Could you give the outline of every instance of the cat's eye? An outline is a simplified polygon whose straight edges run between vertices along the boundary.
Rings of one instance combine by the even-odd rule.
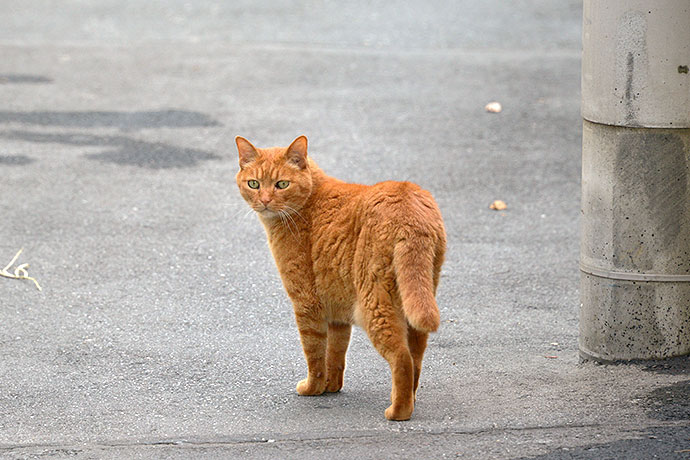
[[[259,189],[260,184],[259,183],[257,180],[249,180],[247,184],[252,189]]]
[[[289,181],[285,180],[281,180],[276,183],[276,188],[280,189],[284,189],[288,187],[290,183]]]

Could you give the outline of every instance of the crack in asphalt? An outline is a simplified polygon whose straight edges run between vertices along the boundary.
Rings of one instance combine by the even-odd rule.
[[[359,432],[351,432],[347,434],[337,434],[322,436],[302,436],[298,434],[287,436],[274,435],[234,437],[207,440],[179,438],[170,439],[132,441],[118,441],[94,443],[50,444],[21,444],[0,446],[0,453],[6,453],[19,450],[34,449],[63,449],[76,450],[145,447],[209,447],[216,446],[220,447],[247,444],[268,444],[279,443],[366,439],[399,435],[428,436],[459,435],[471,435],[495,433],[524,432],[544,430],[545,431],[584,428],[596,428],[609,425],[598,423],[588,424],[565,424],[549,426],[510,427],[500,428],[485,428],[461,430],[426,430],[406,429],[382,432],[375,431]],[[671,424],[664,424],[645,427],[635,426],[636,430],[659,427],[665,427]]]

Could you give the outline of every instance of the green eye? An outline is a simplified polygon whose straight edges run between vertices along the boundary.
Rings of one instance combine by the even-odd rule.
[[[284,189],[288,187],[290,183],[289,181],[285,180],[281,180],[276,183],[276,188],[280,189]]]
[[[260,184],[259,183],[257,180],[249,180],[248,182],[248,186],[252,189],[259,189]]]

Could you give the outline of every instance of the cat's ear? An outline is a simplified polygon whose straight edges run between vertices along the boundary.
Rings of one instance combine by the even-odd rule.
[[[306,136],[302,135],[295,139],[288,148],[286,152],[286,157],[289,163],[293,164],[302,169],[306,168],[307,164],[307,146],[308,142]]]
[[[235,139],[237,146],[239,154],[239,160],[240,168],[244,168],[248,164],[256,160],[259,154],[256,148],[248,140],[238,135]]]

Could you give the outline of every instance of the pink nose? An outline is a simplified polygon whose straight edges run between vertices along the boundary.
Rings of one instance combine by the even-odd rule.
[[[265,205],[266,206],[269,202],[270,204],[271,198],[267,197],[261,197],[260,199],[261,203]]]

